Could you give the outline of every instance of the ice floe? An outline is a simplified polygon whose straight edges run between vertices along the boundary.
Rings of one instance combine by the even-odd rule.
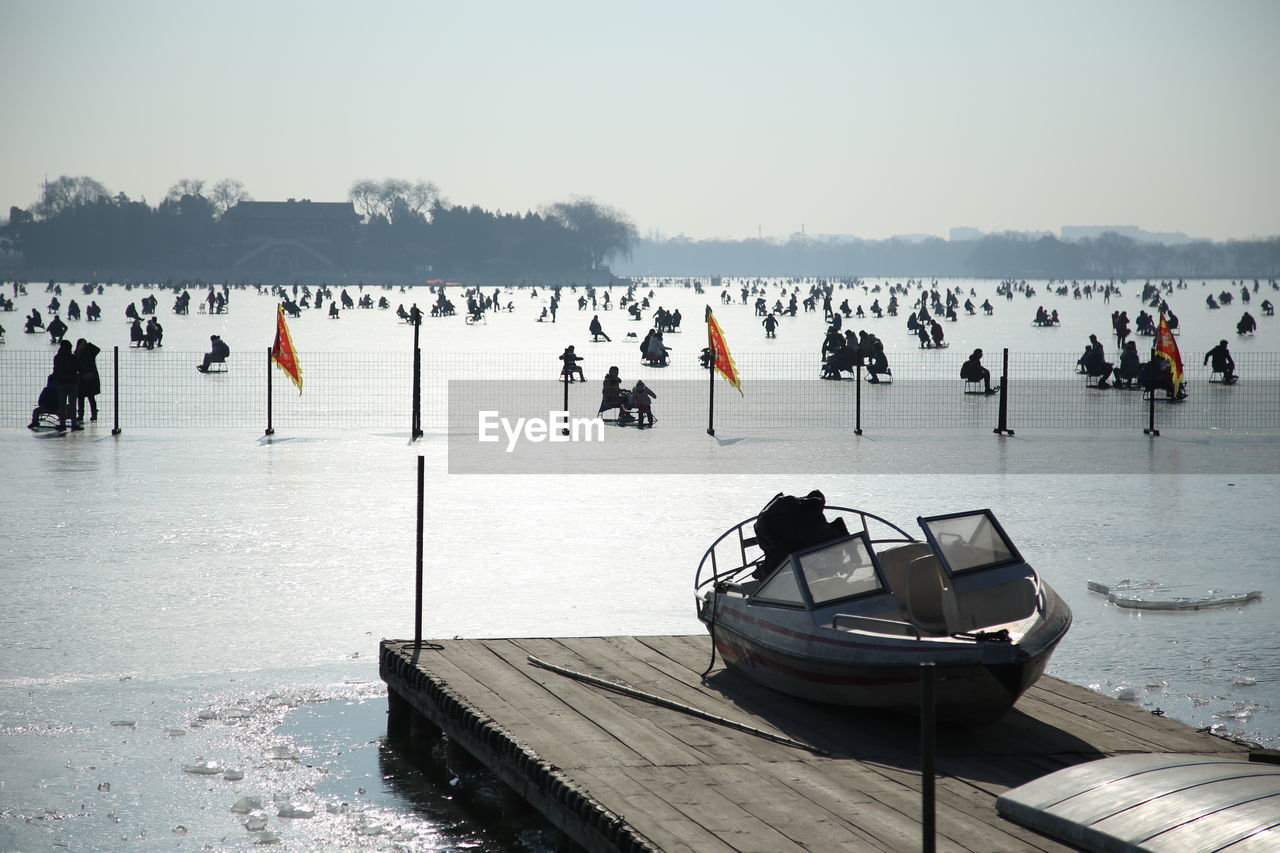
[[[219,763],[215,761],[207,761],[202,757],[198,757],[192,764],[184,764],[181,769],[185,772],[198,775],[216,775],[224,772],[224,767]]]
[[[261,809],[263,805],[261,798],[256,796],[245,796],[240,798],[231,806],[230,811],[237,814],[247,814],[253,811]]]
[[[1108,603],[1128,609],[1171,611],[1189,611],[1246,604],[1261,598],[1261,591],[1234,592],[1212,589],[1204,590],[1192,595],[1173,594],[1173,588],[1154,581],[1136,581],[1124,579],[1111,584],[1088,580],[1087,587],[1090,591],[1106,596]]]

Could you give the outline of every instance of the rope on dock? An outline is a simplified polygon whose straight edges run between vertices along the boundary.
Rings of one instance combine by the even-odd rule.
[[[700,709],[617,683],[548,663],[530,654],[527,659],[530,664],[549,671],[672,710],[787,746],[805,750],[819,756],[830,756],[829,752],[812,745],[706,712]]]

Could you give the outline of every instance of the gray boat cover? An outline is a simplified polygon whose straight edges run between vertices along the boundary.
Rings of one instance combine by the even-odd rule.
[[[1008,791],[997,799],[997,811],[1005,818],[1088,851],[1144,851],[1190,853],[1194,851],[1229,851],[1233,853],[1280,850],[1280,765],[1201,755],[1163,753],[1116,756],[1057,771]]]

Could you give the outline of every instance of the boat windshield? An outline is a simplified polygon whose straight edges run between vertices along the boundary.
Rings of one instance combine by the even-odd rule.
[[[791,605],[806,605],[800,586],[801,578],[813,606],[822,606],[831,602],[882,590],[883,586],[872,555],[863,534],[859,533],[795,554],[756,592],[755,599]]]
[[[953,575],[1021,561],[1021,557],[989,510],[981,510],[972,512],[918,520],[935,552]]]
[[[849,538],[825,545],[813,550],[797,554],[796,558],[815,605],[821,605],[836,600],[880,590],[882,585],[872,559],[871,553],[863,536],[856,535]]]

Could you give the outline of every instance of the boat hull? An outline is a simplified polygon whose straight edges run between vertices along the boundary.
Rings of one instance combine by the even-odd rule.
[[[790,625],[784,621],[759,619],[743,601],[720,598],[715,619],[708,622],[713,641],[727,666],[755,682],[793,696],[836,705],[919,712],[921,664],[933,663],[935,676],[935,712],[938,719],[963,724],[989,724],[1005,714],[1044,671],[1057,644],[1071,623],[1070,611],[1052,591],[1046,588],[1045,611],[1018,644],[983,641],[958,641],[945,638],[918,640],[804,626],[808,613],[796,613]]]

